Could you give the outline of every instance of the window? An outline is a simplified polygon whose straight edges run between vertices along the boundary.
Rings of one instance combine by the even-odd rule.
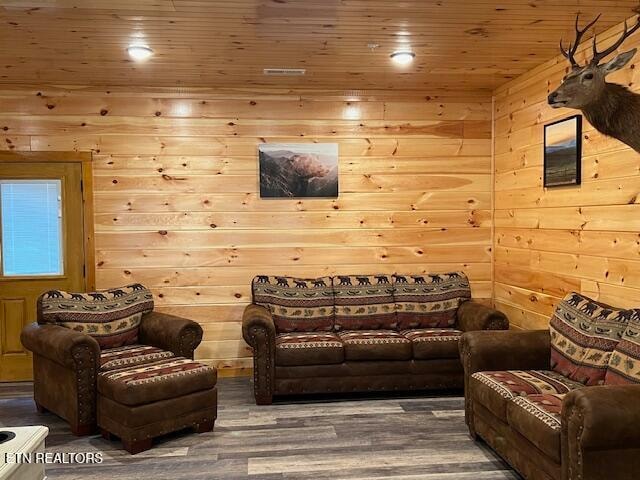
[[[1,242],[2,266],[2,275],[7,276],[47,276],[63,274],[61,180],[1,180],[0,187]]]

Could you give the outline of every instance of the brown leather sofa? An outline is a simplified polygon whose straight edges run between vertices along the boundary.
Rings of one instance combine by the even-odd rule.
[[[508,328],[508,321],[502,313],[472,301],[468,280],[461,272],[444,274],[422,275],[358,275],[304,279],[285,277],[258,276],[253,282],[253,302],[245,310],[243,318],[243,337],[254,351],[254,396],[257,404],[271,404],[274,396],[296,394],[463,388],[463,371],[458,352],[458,340],[463,331]]]
[[[81,294],[53,291],[43,293],[38,302],[38,321],[24,328],[21,339],[26,348],[33,352],[34,379],[34,399],[39,412],[50,411],[68,421],[74,435],[85,435],[94,432],[98,426],[107,439],[113,434],[121,438],[127,450],[134,453],[150,448],[152,437],[190,426],[201,432],[211,430],[215,419],[217,398],[215,369],[193,361],[194,351],[202,339],[202,327],[193,321],[153,311],[153,300],[150,292],[138,284],[108,291]]]
[[[466,419],[471,435],[486,442],[527,480],[628,480],[637,476],[640,466],[640,312],[614,308],[573,293],[560,303],[551,321],[549,331],[465,332],[460,341],[461,357],[465,368]]]

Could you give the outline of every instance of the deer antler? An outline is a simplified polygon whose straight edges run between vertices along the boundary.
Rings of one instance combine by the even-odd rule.
[[[593,39],[593,58],[590,62],[594,65],[598,65],[600,61],[609,55],[617,50],[623,43],[627,38],[640,29],[640,16],[639,16],[636,24],[630,30],[628,27],[627,22],[625,19],[624,30],[622,36],[612,45],[608,48],[601,52],[598,52],[597,47],[597,38],[595,33]]]
[[[578,49],[583,36],[599,19],[601,15],[599,15],[590,23],[583,29],[580,29],[579,24],[579,12],[576,17],[575,26],[576,33],[576,37],[574,42],[569,44],[569,48],[565,50],[562,38],[560,41],[560,48],[562,53],[570,62],[573,67],[580,67],[580,64],[575,60],[574,56]]]

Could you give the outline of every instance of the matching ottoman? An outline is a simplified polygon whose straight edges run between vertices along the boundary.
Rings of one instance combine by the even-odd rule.
[[[151,448],[153,438],[162,435],[189,427],[193,428],[199,433],[212,431],[217,414],[217,391],[216,387],[217,375],[215,368],[183,357],[172,357],[149,364],[102,372],[98,375],[97,388],[97,423],[104,438],[111,439],[115,436],[119,437],[127,451],[134,454]]]

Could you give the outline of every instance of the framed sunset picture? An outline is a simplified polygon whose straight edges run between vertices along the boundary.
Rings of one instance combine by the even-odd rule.
[[[582,116],[576,115],[544,126],[544,187],[579,185],[581,181],[582,134]]]

